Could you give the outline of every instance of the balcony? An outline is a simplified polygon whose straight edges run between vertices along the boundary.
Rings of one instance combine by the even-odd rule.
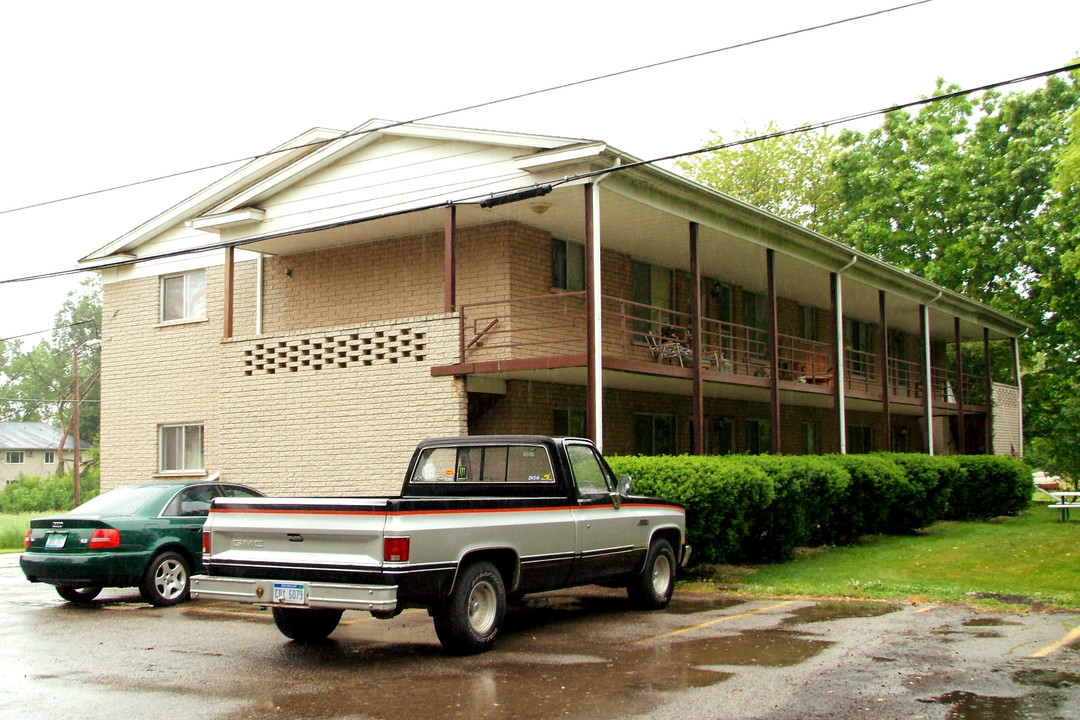
[[[460,307],[458,364],[452,368],[454,374],[482,374],[586,366],[586,295],[580,291],[467,304]],[[690,314],[605,295],[601,297],[601,342],[604,368],[627,372],[683,378],[693,378],[693,343]],[[703,317],[701,358],[703,379],[708,382],[761,387],[772,386],[768,331],[758,328]],[[780,333],[777,338],[778,387],[785,390],[814,394],[834,394],[836,378],[833,344]],[[845,352],[844,392],[849,397],[880,401],[883,393],[880,355],[848,348]],[[920,362],[890,357],[887,386],[890,402],[921,406],[925,401],[924,371]],[[944,408],[956,407],[955,370],[934,366],[931,375],[934,406]],[[963,373],[964,406],[977,408],[985,405],[985,375]]]

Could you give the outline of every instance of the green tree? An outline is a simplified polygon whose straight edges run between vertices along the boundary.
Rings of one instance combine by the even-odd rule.
[[[71,292],[56,315],[51,339],[42,341],[26,351],[19,341],[0,343],[0,419],[25,422],[47,422],[62,429],[66,435],[75,431],[70,423],[73,407],[74,348],[79,348],[80,414],[80,437],[89,443],[95,441],[99,431],[99,395],[97,380],[100,370],[100,354],[91,342],[100,336],[101,314],[101,293],[99,281],[94,277],[83,281],[78,290]]]
[[[773,211],[1029,322],[1033,327],[1024,346],[1026,433],[1053,442],[1080,445],[1080,433],[1060,415],[1080,386],[1080,168],[1080,74],[1048,77],[1043,86],[1027,92],[942,98],[914,112],[888,112],[879,126],[867,132],[843,131],[834,143],[786,143],[786,154],[807,155],[801,159],[755,151],[748,145],[700,158],[681,167],[694,178]],[[817,181],[821,190],[805,201],[804,183],[790,177],[792,167]],[[934,95],[944,95],[957,88],[938,80]],[[813,207],[813,212],[792,212],[795,207]]]
[[[825,222],[821,215],[836,207],[830,162],[837,141],[825,131],[815,131],[780,136],[724,150],[696,155],[677,164],[685,173],[699,182],[803,225],[814,227]],[[778,133],[779,128],[771,122],[764,132],[759,133],[748,128],[737,134],[740,140]],[[705,147],[721,145],[724,141],[720,135],[714,132]]]

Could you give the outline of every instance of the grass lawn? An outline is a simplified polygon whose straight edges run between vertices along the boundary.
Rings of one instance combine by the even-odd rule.
[[[0,515],[0,553],[7,552],[20,551],[24,550],[24,540],[31,519],[51,514],[47,512],[33,512],[28,513],[9,515]]]
[[[750,594],[904,599],[914,601],[960,601],[981,604],[1080,610],[1080,511],[1070,522],[1058,522],[1056,512],[1035,501],[1027,511],[1017,517],[1001,518],[986,522],[942,522],[912,537],[873,536],[853,547],[808,549],[791,562],[773,565],[719,567],[701,581],[706,585],[718,584],[725,590]]]

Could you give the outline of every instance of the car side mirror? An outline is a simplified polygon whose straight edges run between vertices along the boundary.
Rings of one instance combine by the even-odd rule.
[[[632,481],[631,477],[625,475],[617,477],[617,487],[619,495],[623,497],[629,497],[631,491]]]

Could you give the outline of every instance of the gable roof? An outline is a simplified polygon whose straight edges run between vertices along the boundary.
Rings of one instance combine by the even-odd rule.
[[[61,430],[43,422],[0,422],[0,450],[57,450],[62,434]],[[69,436],[65,444],[64,450],[74,450],[74,438]],[[89,447],[86,443],[79,442],[81,450]]]
[[[316,127],[257,157],[238,169],[113,241],[82,258],[80,264],[93,264],[120,259],[159,234],[183,222],[199,216],[223,215],[292,186],[343,157],[388,135],[477,143],[498,146],[527,148],[540,151],[563,147],[595,144],[601,147],[603,143],[551,136],[468,129],[373,119],[348,132]]]

